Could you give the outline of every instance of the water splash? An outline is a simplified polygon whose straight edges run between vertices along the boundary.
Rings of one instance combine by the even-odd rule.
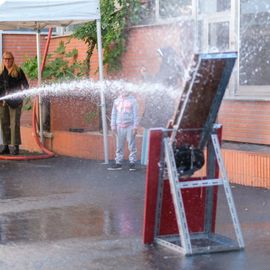
[[[88,79],[70,81],[48,84],[22,91],[10,94],[0,98],[0,100],[22,98],[37,96],[46,97],[60,97],[57,102],[61,102],[61,97],[76,97],[89,98],[99,106],[101,93],[104,93],[107,109],[106,114],[110,116],[110,107],[113,99],[117,96],[119,91],[126,90],[136,97],[141,101],[141,113],[145,119],[149,118],[148,124],[142,126],[147,127],[165,126],[159,124],[161,115],[168,121],[173,117],[175,106],[181,95],[185,82],[189,80],[189,76],[191,69],[194,52],[194,35],[192,34],[194,27],[194,23],[183,20],[177,20],[177,22],[171,25],[172,31],[160,31],[154,35],[150,32],[144,36],[146,44],[155,44],[156,46],[147,49],[143,46],[135,49],[138,57],[133,64],[134,78],[140,79],[140,82],[133,82],[122,80],[112,80],[96,81]],[[164,56],[157,55],[156,51],[172,47],[175,51],[172,57],[167,58],[171,61],[166,61]],[[147,75],[145,78],[140,70],[145,66]],[[123,75],[119,73],[119,77],[126,77],[123,70]],[[153,69],[153,66],[159,67],[159,69]],[[180,37],[189,37],[184,40]]]
[[[160,83],[133,83],[121,80],[114,80],[96,81],[88,79],[80,80],[69,81],[58,83],[48,84],[21,91],[6,95],[0,98],[0,100],[23,98],[36,96],[38,95],[42,97],[61,97],[59,96],[68,97],[83,97],[94,97],[98,98],[102,90],[105,96],[116,96],[119,92],[123,90],[127,91],[131,94],[135,95],[139,95],[143,97],[148,96],[165,95],[173,99],[179,96],[179,88],[175,88],[166,86]]]

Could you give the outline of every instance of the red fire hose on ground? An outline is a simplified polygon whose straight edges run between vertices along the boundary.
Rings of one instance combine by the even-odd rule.
[[[38,123],[37,119],[38,105],[38,97],[33,101],[32,122],[32,130],[34,138],[36,143],[43,152],[45,154],[37,155],[18,156],[14,156],[0,155],[0,160],[27,160],[44,159],[53,157],[55,154],[46,148],[40,141],[37,129]],[[48,34],[47,40],[45,48],[44,55],[41,68],[41,74],[43,70],[45,65],[47,55],[50,41],[52,33],[52,28],[50,28]]]

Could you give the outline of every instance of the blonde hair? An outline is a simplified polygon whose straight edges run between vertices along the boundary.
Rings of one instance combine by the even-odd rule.
[[[15,63],[13,60],[13,64],[12,66],[8,72],[11,77],[16,78],[18,77],[19,73],[19,68]],[[0,67],[0,74],[2,74],[4,70],[5,67],[3,63],[3,59],[7,57],[13,58],[14,61],[14,57],[12,53],[8,51],[7,51],[3,53],[2,59],[2,63]]]

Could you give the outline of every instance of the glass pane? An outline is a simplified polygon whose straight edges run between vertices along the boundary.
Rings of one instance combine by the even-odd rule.
[[[208,39],[209,47],[209,51],[224,51],[229,49],[229,22],[219,22],[217,23],[213,23],[209,24],[209,41]]]
[[[197,39],[198,37],[197,43],[198,41],[197,45],[200,52],[201,51],[203,50],[203,36],[204,38],[203,33],[203,22],[202,20],[198,20],[197,25],[198,36]]]
[[[208,1],[203,0],[199,0],[199,13],[209,14],[212,13],[220,12],[228,10],[230,10],[231,6],[231,0],[206,0]]]
[[[141,8],[139,18],[140,16],[139,23],[140,24],[146,24],[151,23],[155,21],[155,1],[157,0],[141,0]]]
[[[27,32],[25,33],[30,32],[36,32],[36,30],[32,28],[19,28],[15,30],[12,29],[7,31],[10,32]],[[46,28],[44,28],[39,31],[42,33],[48,33],[49,29],[48,27]],[[53,28],[53,32],[57,31],[56,30],[56,28]]]
[[[191,15],[192,11],[192,0],[159,0],[159,13],[160,17],[165,18],[177,17],[185,15]]]
[[[223,11],[230,10],[231,6],[231,0],[217,0],[217,11],[219,12]]]
[[[240,74],[239,72],[240,85],[270,85],[270,14],[270,0],[241,0],[240,32],[240,39],[241,43],[240,52]]]

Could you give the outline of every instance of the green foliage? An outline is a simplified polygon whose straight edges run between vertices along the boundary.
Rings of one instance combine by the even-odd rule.
[[[76,59],[78,56],[78,51],[75,47],[72,51],[68,52],[64,55],[67,55],[65,56],[69,58],[70,57]]]
[[[66,50],[64,42],[62,41],[61,40],[58,47],[55,51],[55,53],[62,55],[66,54],[65,53],[65,48]]]
[[[32,105],[33,101],[32,101],[31,97],[26,97],[23,102],[23,107],[21,108],[25,111],[28,111],[32,109]]]
[[[87,112],[84,117],[85,122],[88,124],[92,123],[97,116],[98,116],[98,112],[96,111],[89,111],[91,112]]]
[[[21,65],[23,66],[21,66],[24,71],[29,79],[32,80],[36,79],[38,77],[37,64],[37,57],[34,57],[32,58],[25,59],[27,60]]]
[[[55,51],[53,55],[48,55],[48,62],[45,66],[43,73],[43,80],[48,81],[55,81],[63,79],[72,79],[85,76],[86,72],[86,66],[84,62],[77,60],[78,55],[78,51],[75,47],[72,51],[66,52],[66,48],[64,43],[65,42],[61,41],[58,47]],[[32,57],[34,58],[29,58],[21,65],[26,74],[29,79],[32,80],[37,79],[38,74],[37,69],[37,57]],[[49,60],[53,58],[55,60]]]
[[[126,48],[129,28],[139,20],[140,4],[140,0],[101,0],[101,24],[102,38],[104,58],[104,64],[107,64],[108,71],[115,71],[121,69],[121,57]],[[94,49],[97,44],[96,26],[96,22],[88,22],[75,30],[73,36],[79,39],[84,41],[88,46],[86,62],[88,64],[88,68],[90,71],[90,60]]]

